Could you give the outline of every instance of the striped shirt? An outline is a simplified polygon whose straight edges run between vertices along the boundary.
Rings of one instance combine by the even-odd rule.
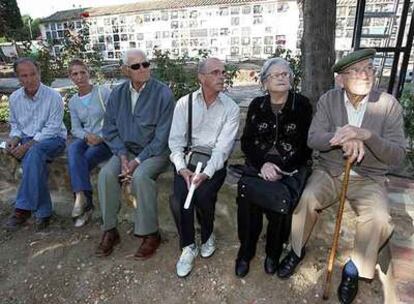
[[[32,98],[27,96],[23,87],[17,90],[9,98],[10,112],[9,122],[11,127],[10,137],[33,137],[34,141],[39,141],[51,138],[58,137],[65,139],[67,134],[66,129],[63,123],[63,119],[64,107],[62,98],[58,92],[42,84],[41,83],[36,93]]]

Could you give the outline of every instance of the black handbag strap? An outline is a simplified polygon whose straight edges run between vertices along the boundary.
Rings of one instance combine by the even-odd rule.
[[[191,146],[192,146],[192,93],[190,93],[188,97],[188,121],[187,140],[187,148],[186,146],[187,151],[189,151]]]

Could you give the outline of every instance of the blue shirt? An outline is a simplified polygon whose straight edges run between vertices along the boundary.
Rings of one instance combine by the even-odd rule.
[[[38,90],[32,98],[27,95],[23,87],[12,93],[9,100],[10,110],[10,116],[9,121],[11,128],[10,137],[33,137],[34,141],[39,141],[55,137],[59,137],[66,139],[67,132],[63,122],[64,107],[62,98],[58,92],[42,84],[41,83]]]

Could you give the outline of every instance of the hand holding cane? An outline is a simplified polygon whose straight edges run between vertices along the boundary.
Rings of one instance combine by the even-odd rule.
[[[325,283],[324,286],[323,299],[325,300],[329,299],[332,271],[337,249],[338,247],[339,236],[346,197],[347,187],[348,189],[350,171],[352,166],[352,161],[349,157],[346,162],[345,169],[340,198],[336,219],[336,223],[334,233],[332,244],[330,252],[328,259],[328,264]]]
[[[190,188],[187,195],[184,206],[184,209],[188,209],[191,203],[192,198],[196,187],[194,183],[192,181],[190,187]],[[195,175],[200,174],[202,166],[202,163],[200,162],[198,162],[196,167],[195,174]]]

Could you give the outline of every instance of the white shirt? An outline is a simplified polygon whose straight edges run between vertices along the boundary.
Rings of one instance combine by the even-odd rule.
[[[345,91],[344,92],[344,101],[348,119],[348,124],[353,125],[351,126],[361,127],[362,122],[364,115],[365,114],[368,102],[368,95],[363,98],[358,104],[356,108],[353,106],[348,97]]]
[[[138,91],[133,87],[132,82],[130,82],[130,86],[131,100],[131,112],[133,115],[135,107],[135,106],[139,97],[141,92],[142,92],[145,87],[146,83],[144,83]]]
[[[207,108],[201,88],[193,93],[192,136],[192,144],[195,146],[206,146],[212,148],[212,155],[203,172],[211,178],[215,172],[223,168],[225,162],[230,156],[238,130],[240,113],[239,106],[229,97],[223,93],[219,93],[217,99]],[[170,158],[178,173],[178,171],[187,167],[184,158],[184,150],[187,144],[188,114],[188,100],[189,94],[178,100],[174,112],[172,124],[169,139],[169,147],[171,151]]]
[[[368,102],[368,95],[363,98],[358,104],[356,108],[353,106],[348,97],[346,93],[346,91],[344,91],[344,102],[347,113],[348,120],[348,124],[353,125],[351,126],[361,127],[362,122],[364,115],[365,114]],[[359,174],[355,172],[355,171],[351,169],[351,175],[356,176],[360,175]]]

